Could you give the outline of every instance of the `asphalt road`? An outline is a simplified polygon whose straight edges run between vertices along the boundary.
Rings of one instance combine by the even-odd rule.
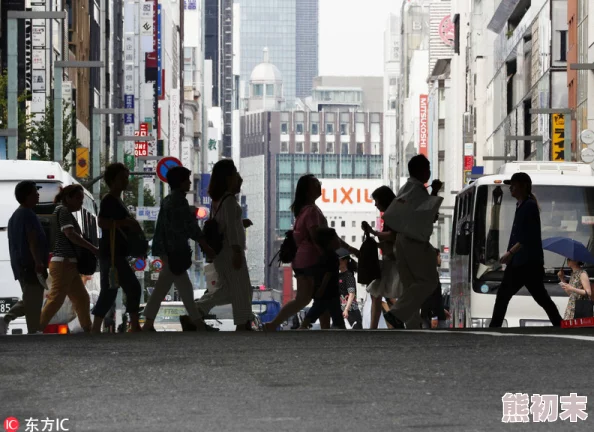
[[[539,334],[545,337],[511,336],[512,329],[501,331],[498,336],[457,332],[353,331],[254,333],[163,333],[151,334],[44,336],[10,336],[0,338],[0,422],[12,415],[21,421],[20,431],[25,431],[25,418],[69,418],[66,424],[70,431],[341,431],[537,431],[594,430],[594,329],[564,331],[548,329],[526,329],[525,334]],[[502,397],[506,392],[589,396],[589,419],[572,424],[568,420],[549,423],[502,424]],[[549,337],[552,332],[562,337]]]

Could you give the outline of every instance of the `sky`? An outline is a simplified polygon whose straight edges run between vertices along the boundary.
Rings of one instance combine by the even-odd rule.
[[[319,0],[319,75],[383,76],[383,53],[384,33],[390,12],[397,12],[400,8],[401,0]]]

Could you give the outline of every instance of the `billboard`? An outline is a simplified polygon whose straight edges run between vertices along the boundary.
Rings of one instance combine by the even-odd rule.
[[[374,190],[383,185],[382,180],[354,179],[321,179],[322,187],[322,196],[318,199],[316,203],[323,212],[374,212],[375,210],[372,194]]]
[[[428,154],[428,95],[422,93],[420,96],[419,127],[419,154],[424,154],[427,158]]]
[[[210,208],[211,200],[210,196],[208,194],[208,188],[210,181],[211,175],[209,174],[201,174],[200,183],[200,195],[201,205]]]
[[[565,119],[564,114],[556,113],[552,115],[552,128],[553,132],[552,137],[552,160],[558,162],[564,161],[565,153]]]

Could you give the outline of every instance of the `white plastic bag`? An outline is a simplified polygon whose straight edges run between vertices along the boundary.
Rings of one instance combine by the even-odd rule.
[[[207,264],[204,269],[206,282],[206,288],[210,293],[216,290],[220,287],[219,276],[217,272],[214,264]]]

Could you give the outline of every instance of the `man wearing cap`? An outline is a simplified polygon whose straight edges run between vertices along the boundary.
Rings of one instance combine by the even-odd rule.
[[[42,330],[39,326],[44,294],[44,287],[40,279],[47,279],[47,266],[49,259],[49,249],[45,233],[37,216],[33,210],[39,201],[38,186],[32,181],[22,181],[15,187],[15,196],[20,205],[13,214],[8,223],[8,236],[11,264],[15,279],[19,281],[23,293],[22,300],[16,303],[4,317],[0,319],[0,335],[6,334],[9,322],[25,315],[29,334]]]
[[[500,262],[506,266],[502,283],[498,289],[490,327],[501,327],[511,298],[524,286],[525,286],[535,300],[545,311],[554,326],[560,326],[561,316],[556,306],[547,292],[543,282],[544,274],[544,257],[542,245],[540,211],[535,197],[532,193],[532,181],[528,174],[521,172],[513,175],[511,179],[503,182],[510,186],[510,194],[518,201],[507,251],[501,258]]]

